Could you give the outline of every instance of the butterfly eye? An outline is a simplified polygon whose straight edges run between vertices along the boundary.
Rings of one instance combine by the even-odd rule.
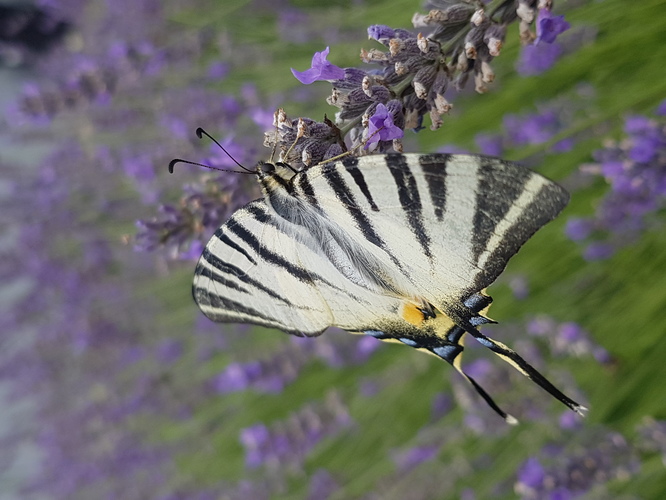
[[[259,166],[259,170],[264,174],[269,175],[273,175],[275,172],[275,167],[276,166],[271,163],[260,163]]]

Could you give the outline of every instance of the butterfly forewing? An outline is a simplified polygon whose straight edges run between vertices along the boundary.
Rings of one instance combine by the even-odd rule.
[[[453,301],[461,300],[483,289],[493,282],[505,267],[508,260],[532,234],[561,211],[569,198],[565,190],[543,177],[520,166],[492,158],[469,155],[396,155],[344,159],[341,163],[316,166],[295,178],[296,195],[305,196],[303,185],[307,186],[308,197],[329,220],[344,228],[351,240],[386,264],[397,288],[407,297],[422,297],[445,313]]]

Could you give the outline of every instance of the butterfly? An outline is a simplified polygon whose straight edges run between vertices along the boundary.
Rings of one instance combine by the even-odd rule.
[[[482,387],[462,369],[463,338],[470,335],[571,409],[581,414],[585,408],[568,397],[510,348],[480,332],[478,326],[492,322],[484,314],[493,299],[483,291],[496,280],[514,254],[537,230],[557,216],[570,199],[563,187],[517,164],[490,157],[454,154],[395,154],[348,157],[297,171],[284,163],[260,163],[255,171],[264,196],[237,210],[215,233],[206,246],[196,266],[192,295],[203,313],[213,321],[249,323],[276,328],[297,336],[317,336],[332,326],[397,342],[426,351],[448,362],[469,381],[484,400],[510,424],[518,421],[499,407]]]

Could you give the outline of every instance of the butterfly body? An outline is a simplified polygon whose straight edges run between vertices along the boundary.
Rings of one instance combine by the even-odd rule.
[[[558,391],[510,349],[480,333],[475,327],[490,321],[483,314],[492,300],[482,292],[501,274],[508,260],[530,236],[559,213],[569,200],[566,191],[544,177],[512,163],[484,156],[431,154],[388,154],[324,163],[296,173],[285,164],[261,164],[256,171],[264,196],[238,210],[213,236],[197,265],[193,288],[194,299],[209,319],[225,322],[248,322],[280,329],[291,334],[314,336],[333,325],[352,332],[364,332],[381,339],[393,339],[443,358],[461,371],[462,336],[467,332],[527,375],[577,412],[580,407]],[[470,380],[491,405],[506,417],[474,381]]]

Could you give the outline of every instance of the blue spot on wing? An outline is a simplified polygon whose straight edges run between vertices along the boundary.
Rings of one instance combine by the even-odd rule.
[[[451,355],[456,353],[460,349],[455,346],[440,346],[433,349],[433,352],[442,358],[448,361],[451,357]]]

